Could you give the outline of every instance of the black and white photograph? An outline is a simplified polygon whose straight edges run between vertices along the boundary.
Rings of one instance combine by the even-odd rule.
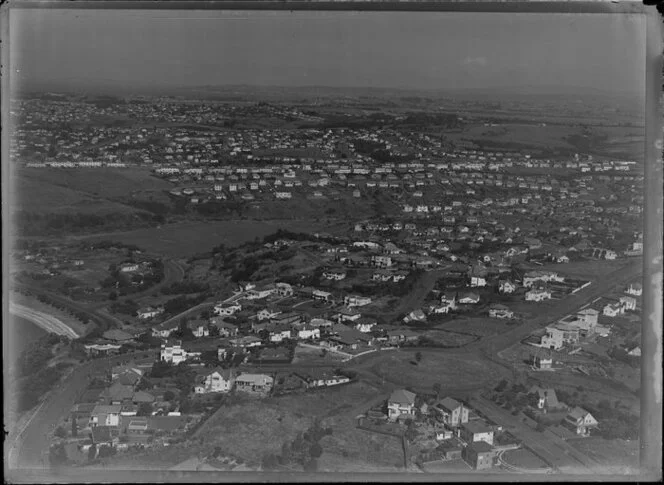
[[[659,136],[660,66],[648,75],[653,13],[638,2],[610,3],[616,10],[515,9],[419,8],[415,2],[381,10],[379,3],[301,2],[293,10],[276,2],[193,3],[191,7],[100,2],[28,2],[3,5],[2,99],[3,343],[5,470],[9,483],[221,481],[441,481],[661,480],[661,300],[661,215],[661,145],[654,161],[650,129]]]

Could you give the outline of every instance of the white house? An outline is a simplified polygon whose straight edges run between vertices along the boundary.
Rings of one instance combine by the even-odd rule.
[[[517,287],[514,283],[508,280],[500,280],[499,285],[499,292],[502,293],[506,294],[510,294],[516,291]]]
[[[241,374],[237,377],[235,382],[237,391],[243,392],[262,393],[269,392],[273,386],[274,380],[271,376],[264,374],[254,374],[244,373],[246,374]]]
[[[119,427],[120,415],[122,408],[118,403],[114,405],[96,405],[91,412],[89,423],[91,427],[103,426]]]
[[[348,307],[357,306],[364,306],[372,303],[372,298],[355,295],[348,295],[344,297],[344,305]]]
[[[229,392],[232,388],[235,381],[234,373],[232,369],[227,369],[217,368],[206,375],[200,377],[200,382],[195,386],[194,390],[196,394],[201,394],[221,392]]]
[[[531,301],[540,302],[549,299],[551,299],[552,295],[551,291],[547,289],[543,288],[534,288],[525,293],[525,297],[526,301]]]
[[[400,389],[393,391],[389,398],[387,403],[388,413],[388,419],[395,421],[402,415],[411,416],[415,416],[415,402],[416,394],[413,393],[404,389]]]
[[[514,317],[514,312],[510,310],[507,306],[499,304],[492,304],[489,310],[489,316],[493,318],[506,319],[510,319]]]
[[[220,303],[214,306],[214,314],[222,316],[228,316],[232,315],[237,312],[242,310],[242,306],[239,303],[236,302],[232,303]]]
[[[637,282],[638,283],[633,283],[627,288],[626,293],[630,295],[639,296],[643,295],[642,294],[642,284]]]
[[[159,308],[147,307],[143,309],[139,309],[137,312],[137,317],[140,319],[148,319],[153,318],[158,315],[164,312],[164,308]]]
[[[177,365],[190,359],[195,358],[200,356],[201,352],[188,352],[179,344],[162,344],[160,352],[160,360],[171,363],[174,365]]]

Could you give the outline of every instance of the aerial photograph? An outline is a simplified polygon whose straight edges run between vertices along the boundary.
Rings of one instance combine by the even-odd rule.
[[[7,186],[3,190],[3,223],[10,224],[3,324],[5,470],[36,470],[45,476],[123,472],[296,473],[388,473],[400,480],[464,475],[510,481],[548,475],[626,476],[639,471],[644,223],[645,39],[643,18],[637,15],[349,11],[245,11],[14,9],[9,14],[9,78]]]

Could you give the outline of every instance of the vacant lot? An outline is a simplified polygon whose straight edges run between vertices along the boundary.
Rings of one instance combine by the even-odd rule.
[[[596,280],[627,265],[637,265],[641,264],[641,258],[637,258],[628,261],[622,260],[593,260],[574,262],[563,264],[550,264],[537,267],[533,269],[554,271],[566,277],[577,278],[587,280]]]
[[[585,454],[603,464],[610,465],[619,469],[623,469],[625,473],[634,472],[639,466],[639,444],[638,440],[629,441],[623,440],[607,440],[597,437],[590,437],[592,438],[569,440],[570,444]]]
[[[530,451],[522,448],[523,449],[511,450],[504,453],[503,458],[506,463],[525,469],[531,469],[548,468],[547,464],[536,455]]]
[[[507,321],[494,318],[478,318],[460,317],[449,321],[437,327],[438,329],[468,333],[482,337],[501,333],[510,328],[510,326]]]
[[[370,368],[377,375],[392,383],[405,387],[413,386],[417,389],[430,390],[435,383],[441,384],[444,393],[446,389],[465,390],[472,390],[484,387],[500,380],[500,373],[496,366],[491,366],[477,356],[460,354],[450,354],[443,351],[421,351],[422,358],[419,364],[415,364],[415,353],[400,351],[388,353],[382,353],[377,357],[381,359]]]
[[[357,405],[376,397],[375,392],[371,387],[359,382],[344,386],[302,394],[255,400],[248,400],[229,406],[222,407],[197,433],[194,441],[201,439],[211,448],[217,446],[246,460],[259,459],[266,453],[279,453],[284,442],[293,440],[298,432],[306,430],[318,416],[322,420],[323,426],[332,427],[333,434],[322,439],[323,455],[320,460],[321,468],[332,471],[346,471],[343,458],[350,458],[349,471],[366,465],[370,468],[376,466],[391,467],[402,461],[400,445],[396,439],[386,436],[369,433],[356,429],[354,412]]]

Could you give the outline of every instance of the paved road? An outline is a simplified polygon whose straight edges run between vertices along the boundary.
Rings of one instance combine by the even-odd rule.
[[[5,448],[9,468],[41,468],[43,464],[43,457],[48,451],[50,445],[47,435],[62,418],[68,416],[70,410],[76,400],[87,387],[90,374],[108,368],[132,357],[143,355],[149,352],[143,351],[100,359],[90,360],[78,367],[55,389],[48,394],[31,419],[25,424],[23,429],[18,431],[14,439],[6,441]]]

